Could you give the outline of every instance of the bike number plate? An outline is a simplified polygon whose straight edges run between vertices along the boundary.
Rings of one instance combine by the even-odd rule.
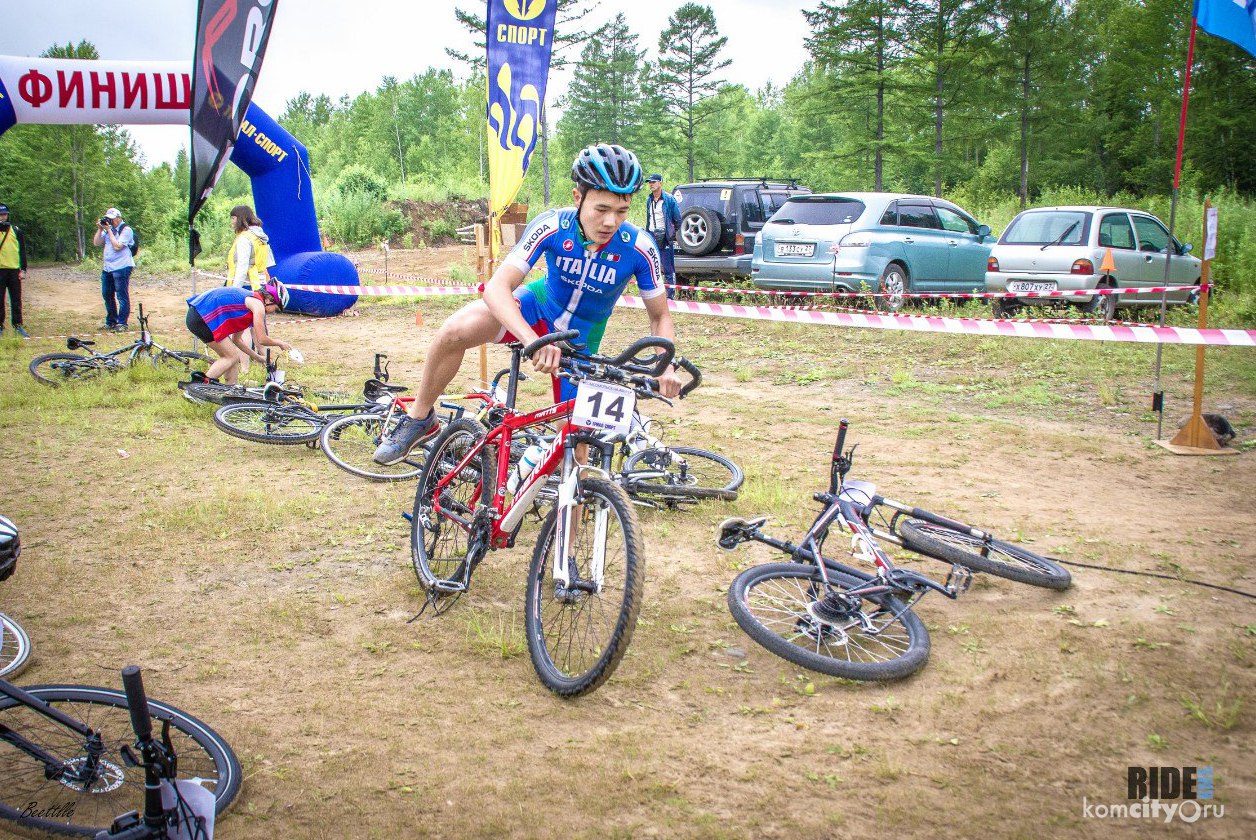
[[[626,433],[630,430],[635,404],[636,394],[631,389],[613,384],[584,379],[579,385],[571,421],[575,425],[616,433]]]

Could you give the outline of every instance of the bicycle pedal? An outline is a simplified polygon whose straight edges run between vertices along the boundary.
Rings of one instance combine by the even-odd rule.
[[[442,579],[435,581],[431,584],[431,589],[442,594],[452,594],[465,592],[467,589],[467,584],[461,582]]]
[[[957,595],[962,594],[968,591],[973,578],[973,574],[971,570],[965,566],[958,564],[954,564],[948,577],[946,583],[947,589]]]

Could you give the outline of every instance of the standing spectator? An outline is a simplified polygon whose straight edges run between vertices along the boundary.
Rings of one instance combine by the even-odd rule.
[[[127,320],[130,312],[129,281],[135,264],[131,248],[134,243],[134,233],[124,222],[118,208],[109,208],[98,222],[98,229],[93,239],[94,246],[103,247],[103,268],[101,276],[101,287],[106,311],[104,329],[114,331],[124,331],[128,329]]]
[[[237,205],[230,212],[231,223],[235,238],[228,256],[228,280],[224,285],[243,287],[251,291],[260,289],[271,280],[269,270],[275,263],[266,233],[262,230],[262,223],[249,205]]]
[[[0,335],[3,335],[4,307],[4,296],[6,289],[9,297],[11,323],[17,333],[23,338],[30,338],[23,326],[21,295],[21,282],[25,275],[27,266],[24,238],[19,228],[9,222],[9,208],[4,204],[0,204]]]
[[[674,197],[662,190],[662,175],[657,173],[649,176],[647,180],[650,192],[646,202],[646,227],[656,241],[661,258],[668,299],[673,298],[675,293],[674,238],[681,219],[678,203]]]

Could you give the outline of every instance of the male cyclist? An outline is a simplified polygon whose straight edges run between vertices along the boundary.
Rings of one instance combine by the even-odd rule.
[[[659,254],[652,236],[626,221],[633,195],[642,187],[643,173],[635,154],[617,145],[600,144],[587,147],[576,156],[572,170],[574,207],[549,210],[537,216],[486,285],[481,299],[463,306],[443,323],[429,348],[420,388],[407,414],[375,451],[374,460],[383,465],[401,462],[418,443],[439,429],[433,405],[458,372],[466,350],[485,343],[519,341],[526,345],[551,332],[576,329],[589,352],[597,352],[610,313],[631,278],[635,277],[650,321],[651,335],[676,340],[664,287]],[[561,358],[561,350],[552,344],[538,351],[532,359],[536,372],[556,374]],[[660,379],[661,395],[675,398],[682,384],[671,368]],[[523,286],[523,280],[544,254],[550,267],[545,277]],[[556,382],[555,399],[573,398],[576,388],[568,381]]]

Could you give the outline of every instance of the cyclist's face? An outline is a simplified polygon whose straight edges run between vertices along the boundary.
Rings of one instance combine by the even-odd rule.
[[[579,221],[584,235],[598,245],[605,245],[627,218],[631,203],[631,197],[620,195],[607,191],[590,189],[585,194],[582,201],[579,189],[575,189],[572,194],[579,208]]]

